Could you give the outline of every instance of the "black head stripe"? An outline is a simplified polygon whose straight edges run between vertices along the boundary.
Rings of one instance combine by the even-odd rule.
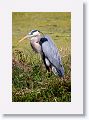
[[[33,33],[38,31],[39,32],[38,30],[32,30],[31,33],[32,36],[33,34]]]

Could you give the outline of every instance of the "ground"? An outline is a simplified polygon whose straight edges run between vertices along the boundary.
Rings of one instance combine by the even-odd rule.
[[[26,13],[16,12],[12,14],[12,62],[12,101],[15,102],[70,102],[71,100],[71,14],[67,12],[59,12],[53,13],[55,12],[49,13],[51,12],[45,13]],[[18,43],[19,40],[26,35],[33,29],[36,29],[41,31],[45,34],[50,36],[53,40],[55,44],[58,48],[61,56],[65,72],[65,74],[63,78],[56,76],[52,73],[48,74],[46,70],[42,60],[41,60],[39,55],[34,52],[31,47],[28,40],[26,40],[19,44]]]

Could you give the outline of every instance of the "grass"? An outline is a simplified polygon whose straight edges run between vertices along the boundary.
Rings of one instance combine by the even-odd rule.
[[[71,100],[71,14],[66,12],[67,13],[26,13],[21,13],[17,12],[12,14],[12,25],[13,25],[12,29],[13,33],[12,38],[13,39],[12,44],[13,55],[12,64],[12,101],[15,102],[70,102]],[[61,55],[65,71],[65,74],[63,78],[60,78],[52,73],[47,73],[43,63],[40,59],[40,57],[38,54],[34,53],[30,45],[29,46],[29,41],[24,41],[20,44],[17,42],[29,32],[33,29],[37,29],[41,31],[45,34],[47,34],[51,36],[55,43],[58,48]]]

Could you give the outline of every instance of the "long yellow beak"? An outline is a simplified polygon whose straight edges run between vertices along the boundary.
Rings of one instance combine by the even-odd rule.
[[[19,43],[26,39],[27,38],[31,36],[27,35],[24,37],[20,40],[19,39]]]

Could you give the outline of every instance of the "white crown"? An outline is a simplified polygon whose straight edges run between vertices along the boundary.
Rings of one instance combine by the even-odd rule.
[[[31,35],[31,31],[29,34],[32,38],[33,37],[41,34],[37,31],[35,32]]]

